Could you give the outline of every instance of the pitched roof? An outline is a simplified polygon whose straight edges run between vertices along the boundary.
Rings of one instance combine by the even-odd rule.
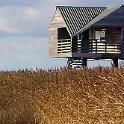
[[[101,13],[88,23],[81,29],[75,33],[75,35],[79,34],[88,29],[92,26],[97,22],[104,18],[105,17],[113,12],[119,8],[121,7],[119,6],[115,6],[117,7],[113,7],[107,8],[103,11]]]
[[[57,7],[60,11],[67,26],[69,32],[71,36],[75,34],[75,33],[81,29],[92,20],[97,16],[103,11],[107,8],[103,7],[80,7],[64,6],[57,6]]]

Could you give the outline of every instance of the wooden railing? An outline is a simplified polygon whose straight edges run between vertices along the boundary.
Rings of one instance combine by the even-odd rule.
[[[113,43],[106,41],[100,41],[96,39],[90,39],[88,40],[77,40],[79,41],[75,44],[73,44],[73,52],[89,53],[107,53],[116,54],[120,54],[121,52],[121,40],[117,40],[119,41],[117,43]]]
[[[58,39],[58,44],[57,45],[58,49],[58,53],[68,53],[72,51],[71,46],[72,46],[71,39],[60,39],[59,41]]]
[[[59,39],[57,45],[58,53],[67,53],[74,52],[89,53],[107,53],[116,54],[120,54],[121,52],[121,40],[117,40],[119,41],[115,43],[110,42],[106,40],[107,41],[100,41],[96,39],[82,40],[78,40],[78,41],[74,43],[70,40],[72,39]]]
[[[121,42],[119,43],[110,43],[106,41],[101,42],[101,41],[96,40],[92,40],[91,42],[90,40],[91,48],[91,52],[94,53],[106,53],[119,54],[121,51]]]

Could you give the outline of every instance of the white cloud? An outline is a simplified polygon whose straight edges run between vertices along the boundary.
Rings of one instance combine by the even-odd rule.
[[[0,17],[0,32],[13,33],[17,33],[19,31],[15,28],[17,27],[12,26],[12,24],[8,21],[7,20],[7,19]]]
[[[9,6],[5,6],[0,8],[0,34],[4,34],[2,33],[9,35],[22,35],[20,36],[27,35],[37,35],[38,33],[42,34],[42,26],[45,27],[43,26],[47,24],[43,24],[47,22],[45,21],[44,20],[44,14],[41,13],[43,13],[39,8],[31,7],[25,7]]]
[[[22,10],[24,19],[28,20],[29,22],[30,20],[33,21],[31,20],[35,21],[33,20],[37,21],[37,20],[41,15],[40,11],[38,9],[30,7],[28,7]]]

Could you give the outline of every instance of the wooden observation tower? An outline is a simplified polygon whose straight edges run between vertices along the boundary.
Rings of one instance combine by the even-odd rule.
[[[118,59],[124,59],[124,5],[120,6],[107,8],[105,7],[83,7],[61,6],[57,6],[53,17],[49,27],[49,53],[50,57],[61,58],[67,58],[67,62],[68,66],[72,66],[72,65],[76,64],[80,66],[87,66],[87,59],[96,59],[94,60],[103,59],[112,59],[115,66],[118,67]]]

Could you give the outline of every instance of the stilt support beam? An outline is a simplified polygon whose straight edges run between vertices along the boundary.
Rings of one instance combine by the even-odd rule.
[[[87,60],[88,59],[84,58],[82,60],[82,65],[83,67],[87,67]]]
[[[111,59],[113,60],[113,65],[116,67],[118,67],[118,59],[116,58]]]

